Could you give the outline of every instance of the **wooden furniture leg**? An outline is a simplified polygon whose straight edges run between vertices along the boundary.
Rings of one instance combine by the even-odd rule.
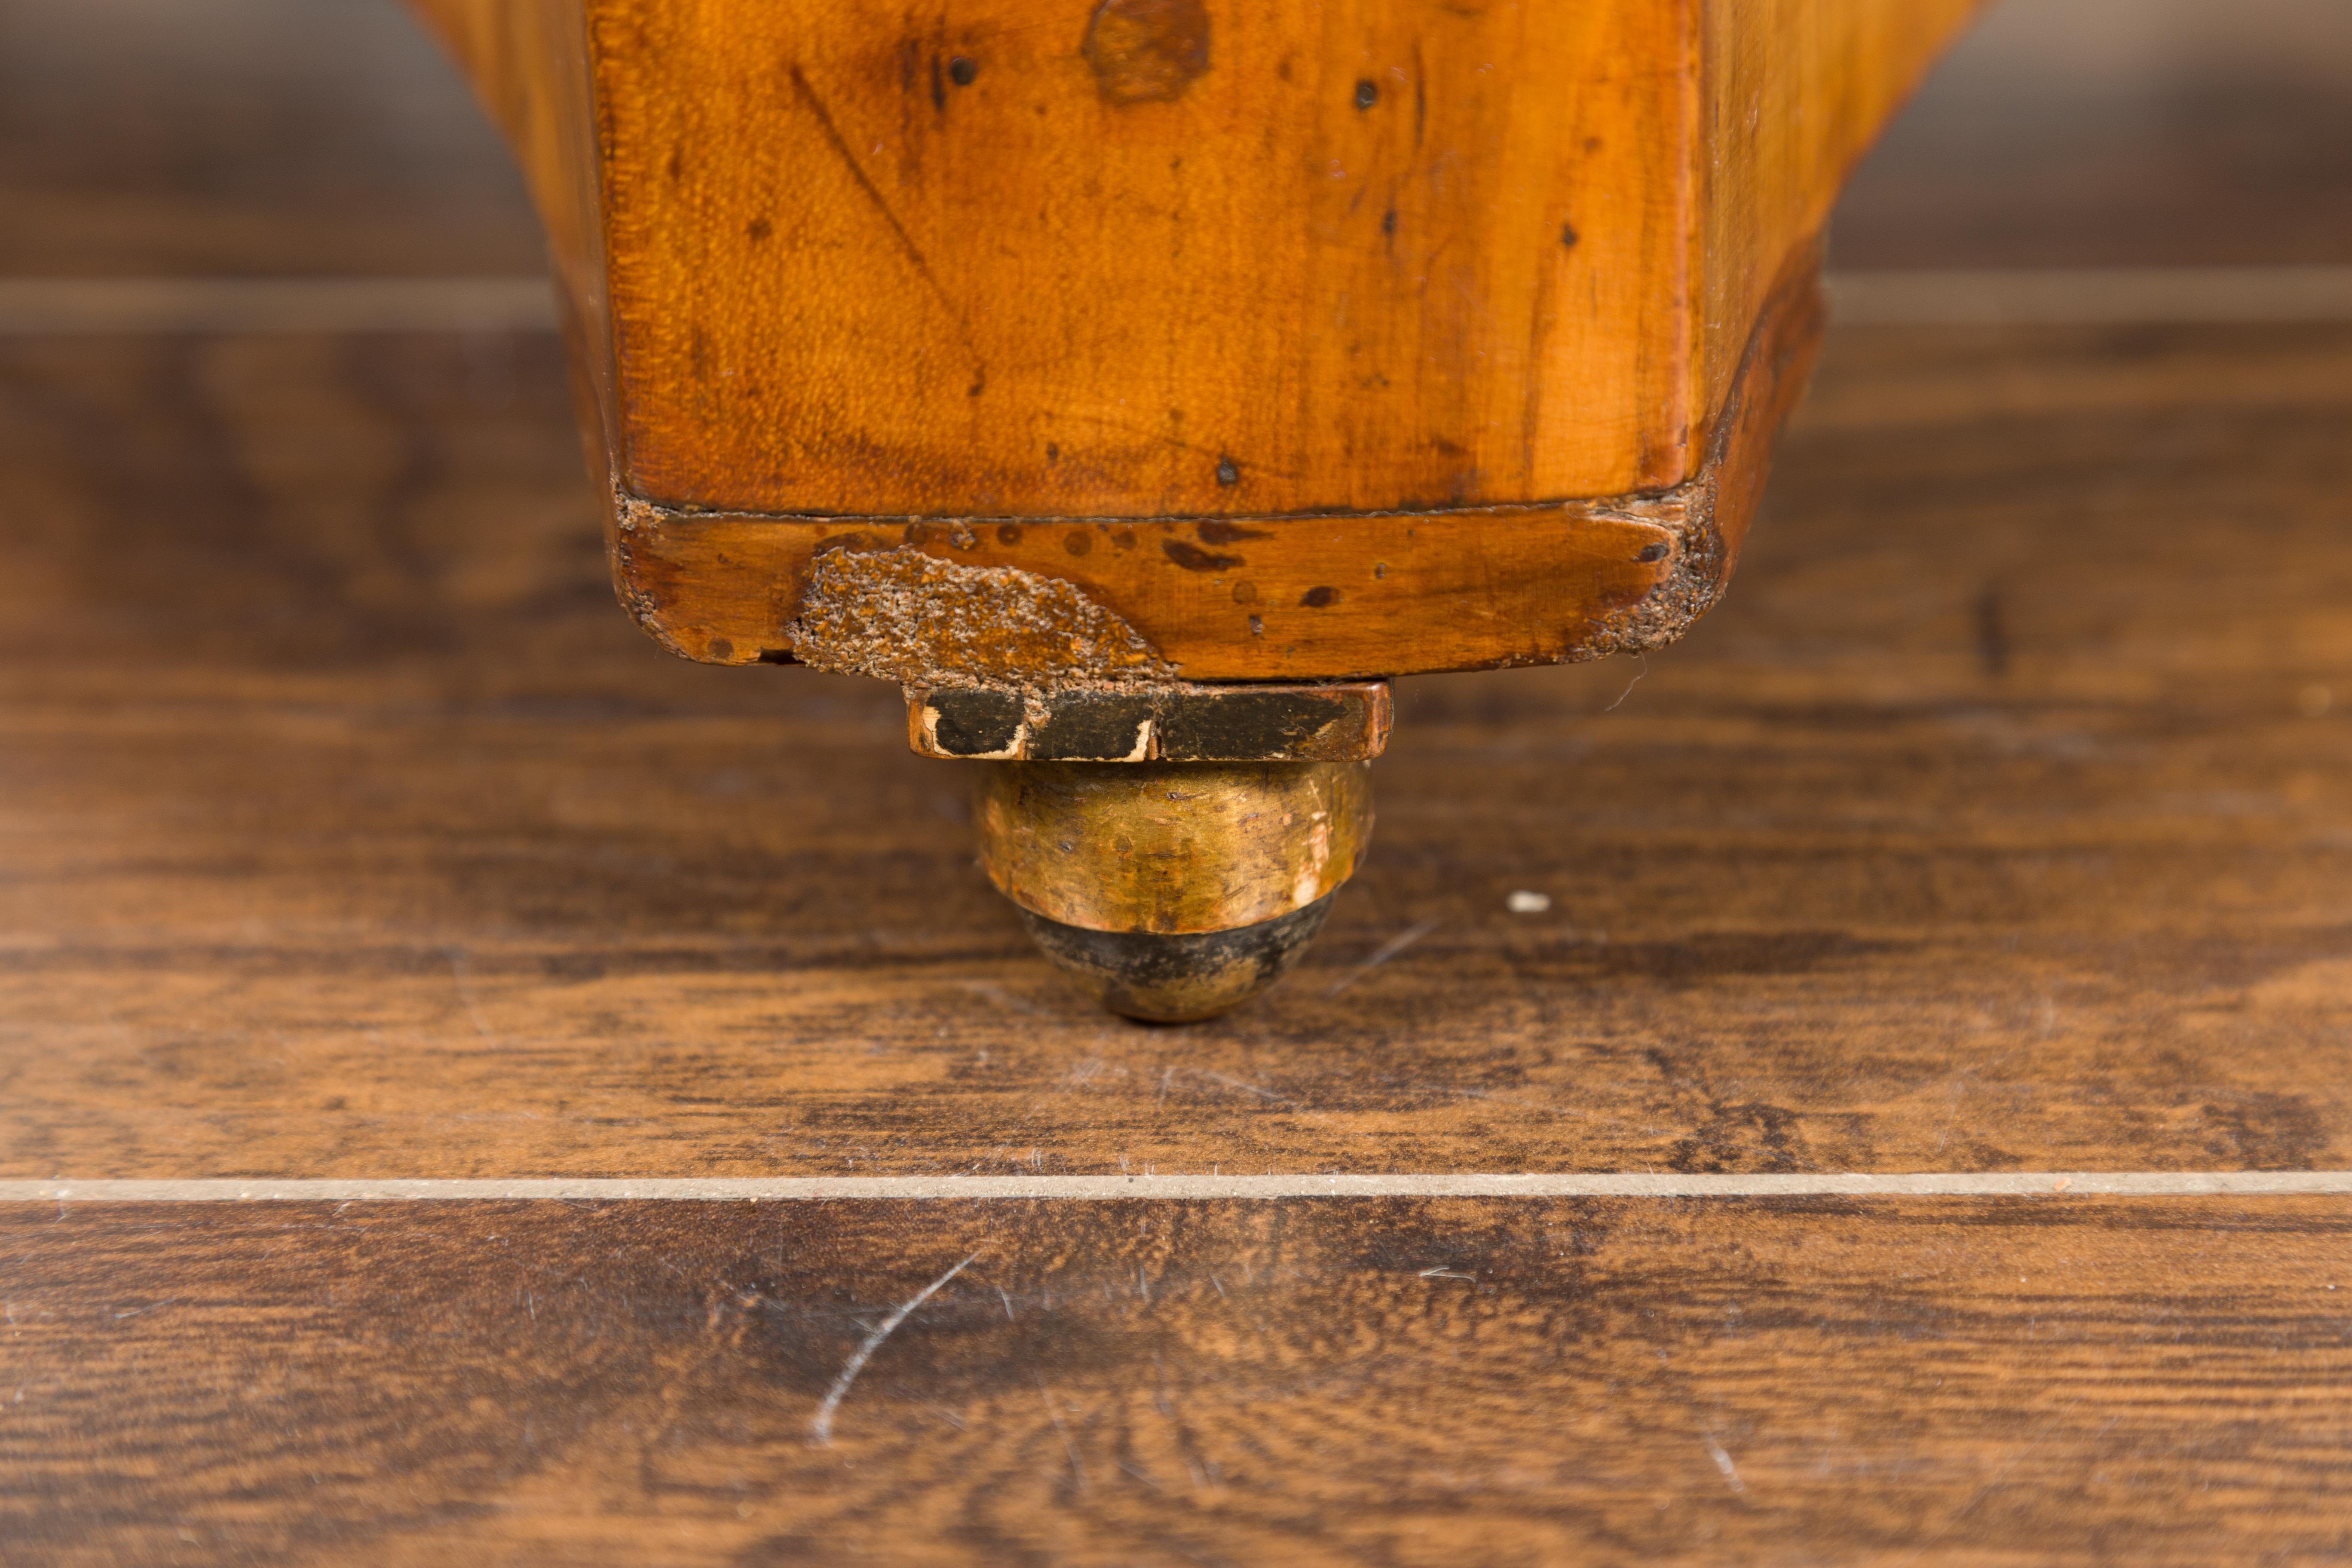
[[[1820,333],[1820,232],[1842,177],[1974,0],[954,0],[921,14],[853,0],[415,0],[468,67],[519,151],[547,220],[622,603],[664,647],[708,663],[792,662],[905,685],[919,752],[986,760],[979,811],[985,863],[1054,956],[1121,1012],[1179,1019],[1226,1007],[1279,974],[1363,849],[1371,819],[1363,770],[1387,733],[1385,676],[1590,658],[1671,643],[1721,595],[1754,508],[1776,426],[1801,386]]]

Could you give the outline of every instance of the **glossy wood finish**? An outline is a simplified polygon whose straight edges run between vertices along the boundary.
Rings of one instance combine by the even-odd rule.
[[[1691,470],[1674,431],[1700,426],[1687,402],[1680,312],[1653,308],[1685,264],[1690,153],[1683,138],[1652,134],[1684,119],[1687,21],[1677,7],[1545,4],[1473,10],[1380,4],[1134,5],[1154,29],[1202,37],[1205,68],[1164,98],[1131,99],[1098,80],[1082,48],[1095,4],[973,0],[915,28],[886,5],[681,6],[626,0],[600,8],[597,90],[604,118],[614,312],[628,424],[621,470],[632,492],[658,504],[782,513],[1043,517],[1231,516],[1404,509],[1618,493],[1679,482]],[[974,63],[969,86],[939,83],[956,58]]]

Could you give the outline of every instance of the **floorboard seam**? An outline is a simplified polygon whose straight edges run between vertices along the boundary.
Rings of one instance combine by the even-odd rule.
[[[2352,1194],[2352,1171],[2271,1172],[2267,1171],[1820,1173],[1674,1173],[1165,1175],[770,1177],[766,1178],[301,1179],[248,1178],[0,1180],[0,1202],[38,1203],[342,1201],[347,1202],[616,1200],[693,1201],[1243,1199],[1434,1197],[1630,1197],[2124,1195],[2128,1196]]]

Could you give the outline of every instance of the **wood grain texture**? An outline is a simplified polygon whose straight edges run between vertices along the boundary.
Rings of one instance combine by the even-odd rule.
[[[709,663],[832,662],[830,647],[799,624],[817,565],[831,552],[915,555],[982,572],[1008,568],[1028,579],[1068,584],[1134,632],[1150,666],[1141,672],[1106,660],[1084,670],[1097,679],[1165,669],[1195,681],[1373,676],[1395,670],[1545,662],[1581,653],[1586,658],[1635,636],[1631,622],[1649,596],[1672,578],[1686,542],[1700,546],[1690,495],[1677,495],[1634,505],[1486,509],[1371,518],[950,525],[902,520],[781,520],[625,511],[614,548],[625,603],[641,625],[670,651]],[[917,644],[927,660],[907,668],[930,679],[1021,679],[1044,669],[945,661],[952,651]],[[1027,600],[1000,594],[978,606],[983,614],[945,618],[960,633],[977,618],[993,631],[992,648],[1023,644],[996,623],[1018,621]]]
[[[961,1170],[2338,1168],[2352,1164],[2347,1045],[2352,932],[2352,568],[2342,498],[2352,491],[2352,337],[2342,328],[1853,332],[1838,335],[1734,595],[1675,650],[1634,662],[1402,683],[1396,738],[1376,768],[1380,837],[1300,973],[1246,1013],[1194,1030],[1145,1031],[1098,1016],[1045,967],[977,870],[952,770],[908,754],[895,689],[786,668],[711,671],[667,660],[611,612],[551,345],[543,340],[18,342],[0,346],[0,443],[21,499],[1,621],[0,1144],[8,1175],[774,1174]],[[1549,895],[1543,916],[1509,913],[1514,889]]]
[[[1307,518],[1012,521],[709,515],[626,502],[614,512],[608,539],[620,595],[641,626],[669,651],[709,663],[793,662],[906,681],[1041,682],[1069,678],[1073,648],[1094,650],[1074,673],[1084,679],[1314,679],[1578,661],[1672,644],[1722,595],[1754,513],[1780,426],[1803,392],[1824,327],[1815,249],[1802,247],[1761,305],[1698,474],[1669,490],[1598,501]],[[910,591],[883,593],[874,577],[913,571]],[[836,590],[826,578],[846,563],[867,571]],[[845,647],[825,632],[844,625],[861,636]]]
[[[1164,96],[1132,98],[1105,88],[1082,50],[1093,5],[973,0],[915,26],[884,5],[690,6],[615,0],[596,6],[597,85],[607,159],[604,186],[630,492],[659,504],[780,513],[1146,517],[1379,510],[1617,494],[1685,479],[1693,410],[1671,282],[1685,268],[1692,190],[1686,118],[1692,43],[1679,6],[1231,5],[1152,8],[1206,33],[1207,68]],[[974,62],[969,85],[942,82],[952,58]]]
[[[699,670],[663,658],[613,616],[552,344],[512,338],[16,342],[0,346],[0,458],[12,482],[0,595],[0,1146],[9,1173],[481,1174],[1168,1168],[1914,1169],[2349,1165],[2352,604],[2352,339],[2340,329],[1839,333],[1733,597],[1686,643],[1644,662],[1405,682],[1378,846],[1300,984],[1210,1029],[1145,1032],[1098,1016],[1049,977],[974,869],[942,766],[907,756],[895,692],[802,670]],[[2324,1563],[2347,1555],[2341,1200],[1916,1200],[1913,1203],[23,1207],[0,1216],[0,1559],[74,1564],[893,1562]],[[334,135],[279,135],[252,84],[322,72],[335,49],[239,52],[241,76],[175,68],[99,116],[42,78],[12,6],[0,117],[67,132],[0,137],[5,266],[450,265],[474,230],[411,217],[418,147],[375,148],[362,207],[255,200]],[[2262,126],[2324,124],[2323,52],[2216,97],[2211,50],[2130,102],[2156,155],[2084,164],[2042,135],[2019,210],[1914,142],[1905,206],[1863,208],[1843,238],[1963,245],[1962,258],[2273,255],[2323,243],[2343,209],[2326,137],[2265,142]],[[2045,128],[2084,110],[2049,73],[1937,126]],[[814,1448],[813,1416],[872,1330],[965,1258],[973,1260],[876,1349]],[[122,70],[144,58],[119,27],[86,57]],[[204,134],[149,132],[189,100]],[[1545,916],[1508,914],[1512,889],[1549,893]],[[343,91],[324,123],[383,107]]]
[[[1193,518],[1387,510],[1622,495],[1692,479],[1768,288],[1817,230],[1844,170],[1969,5],[1825,0],[1778,7],[1720,0],[1699,5],[1152,5],[1124,20],[1139,48],[1164,27],[1190,66],[1145,93],[1119,91],[1085,48],[1087,8],[975,0],[918,27],[882,6],[704,6],[615,0],[591,6],[612,300],[625,427],[617,469],[631,494],[662,506],[789,514]]]
[[[225,1210],[16,1208],[2,1217],[0,1372],[14,1392],[0,1427],[0,1532],[44,1563],[2321,1563],[2352,1551],[2352,1473],[2343,1463],[2352,1236],[2340,1201],[2047,1199],[1904,1202],[653,1205],[275,1205]],[[846,1363],[887,1313],[970,1259],[873,1352],[814,1441],[814,1419]]]
[[[1620,520],[1675,521],[1759,489],[1769,438],[1725,447],[1717,426],[1794,396],[1809,349],[1775,342],[1818,321],[1799,306],[1837,184],[1971,1],[1502,6],[1127,3],[1061,14],[1030,0],[975,0],[923,23],[876,5],[732,6],[597,0],[574,40],[570,4],[426,3],[516,139],[545,208],[596,391],[589,420],[614,483],[614,563],[625,599],[672,651],[718,663],[779,658],[904,679],[1069,685],[1146,668],[1193,680],[1335,678],[1570,659],[1670,641],[1716,595],[1721,576],[1649,609],[1646,634],[1612,624],[1682,570],[1690,539],[1623,540]],[[850,655],[809,628],[884,623],[902,602],[984,647]],[[1117,667],[1039,661],[1086,636],[1035,610],[1071,597],[1089,626],[1109,616]],[[1259,539],[1263,582],[1198,575],[1243,560],[1187,536],[1239,528]],[[826,585],[824,552],[890,549],[897,577]],[[1025,554],[973,559],[984,518]],[[1698,518],[1699,532],[1737,538],[1746,520]],[[1663,562],[1643,584],[1607,566]]]

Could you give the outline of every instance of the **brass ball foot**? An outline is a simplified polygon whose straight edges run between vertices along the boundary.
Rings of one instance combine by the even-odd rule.
[[[1090,763],[982,763],[975,809],[982,863],[997,888],[1016,905],[1045,955],[1112,1011],[1155,1022],[1193,1021],[1223,1013],[1266,989],[1291,967],[1324,921],[1332,892],[1351,874],[1368,845],[1372,822],[1368,763],[1358,762]]]

